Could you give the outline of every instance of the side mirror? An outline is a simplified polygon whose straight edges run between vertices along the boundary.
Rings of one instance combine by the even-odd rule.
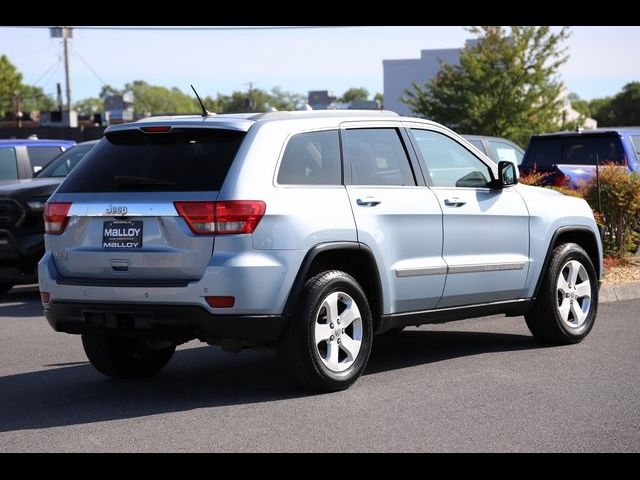
[[[518,184],[518,173],[515,164],[509,161],[500,161],[498,164],[498,178],[495,182],[497,188],[503,188],[514,185]]]

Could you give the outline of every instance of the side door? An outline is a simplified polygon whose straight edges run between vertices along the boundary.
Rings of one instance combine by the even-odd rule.
[[[445,289],[438,307],[449,307],[518,299],[522,297],[529,265],[529,215],[524,200],[514,188],[498,190],[489,188],[488,183],[496,175],[492,165],[478,157],[444,130],[413,126],[410,130],[425,176],[443,211],[443,257],[447,264],[448,272]]]
[[[372,250],[377,260],[382,282],[387,286],[388,296],[385,300],[384,313],[408,312],[434,308],[442,295],[446,276],[446,265],[442,257],[442,212],[435,195],[425,186],[407,135],[399,123],[361,124],[348,122],[342,125],[342,134],[346,169],[345,182],[357,229],[358,240]]]

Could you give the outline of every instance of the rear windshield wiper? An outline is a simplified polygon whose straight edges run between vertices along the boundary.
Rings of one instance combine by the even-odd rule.
[[[175,185],[175,182],[168,180],[155,178],[132,176],[124,175],[114,176],[114,183],[118,189],[129,187],[152,186],[171,186]]]

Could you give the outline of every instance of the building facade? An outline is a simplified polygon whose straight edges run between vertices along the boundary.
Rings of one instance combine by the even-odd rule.
[[[440,63],[458,64],[461,50],[457,48],[449,49],[422,49],[420,58],[414,59],[383,60],[383,70],[384,108],[396,112],[401,115],[412,115],[409,107],[401,101],[406,89],[411,89],[413,82],[423,85],[426,81],[435,77],[440,70]],[[465,47],[473,46],[478,40],[470,39],[465,42]]]

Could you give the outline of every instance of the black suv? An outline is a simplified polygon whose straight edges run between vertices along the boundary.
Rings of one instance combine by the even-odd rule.
[[[0,183],[0,294],[10,290],[13,285],[33,283],[37,281],[36,265],[44,252],[44,225],[42,215],[46,201],[71,170],[98,141],[83,142],[62,153],[37,173],[35,178]]]

